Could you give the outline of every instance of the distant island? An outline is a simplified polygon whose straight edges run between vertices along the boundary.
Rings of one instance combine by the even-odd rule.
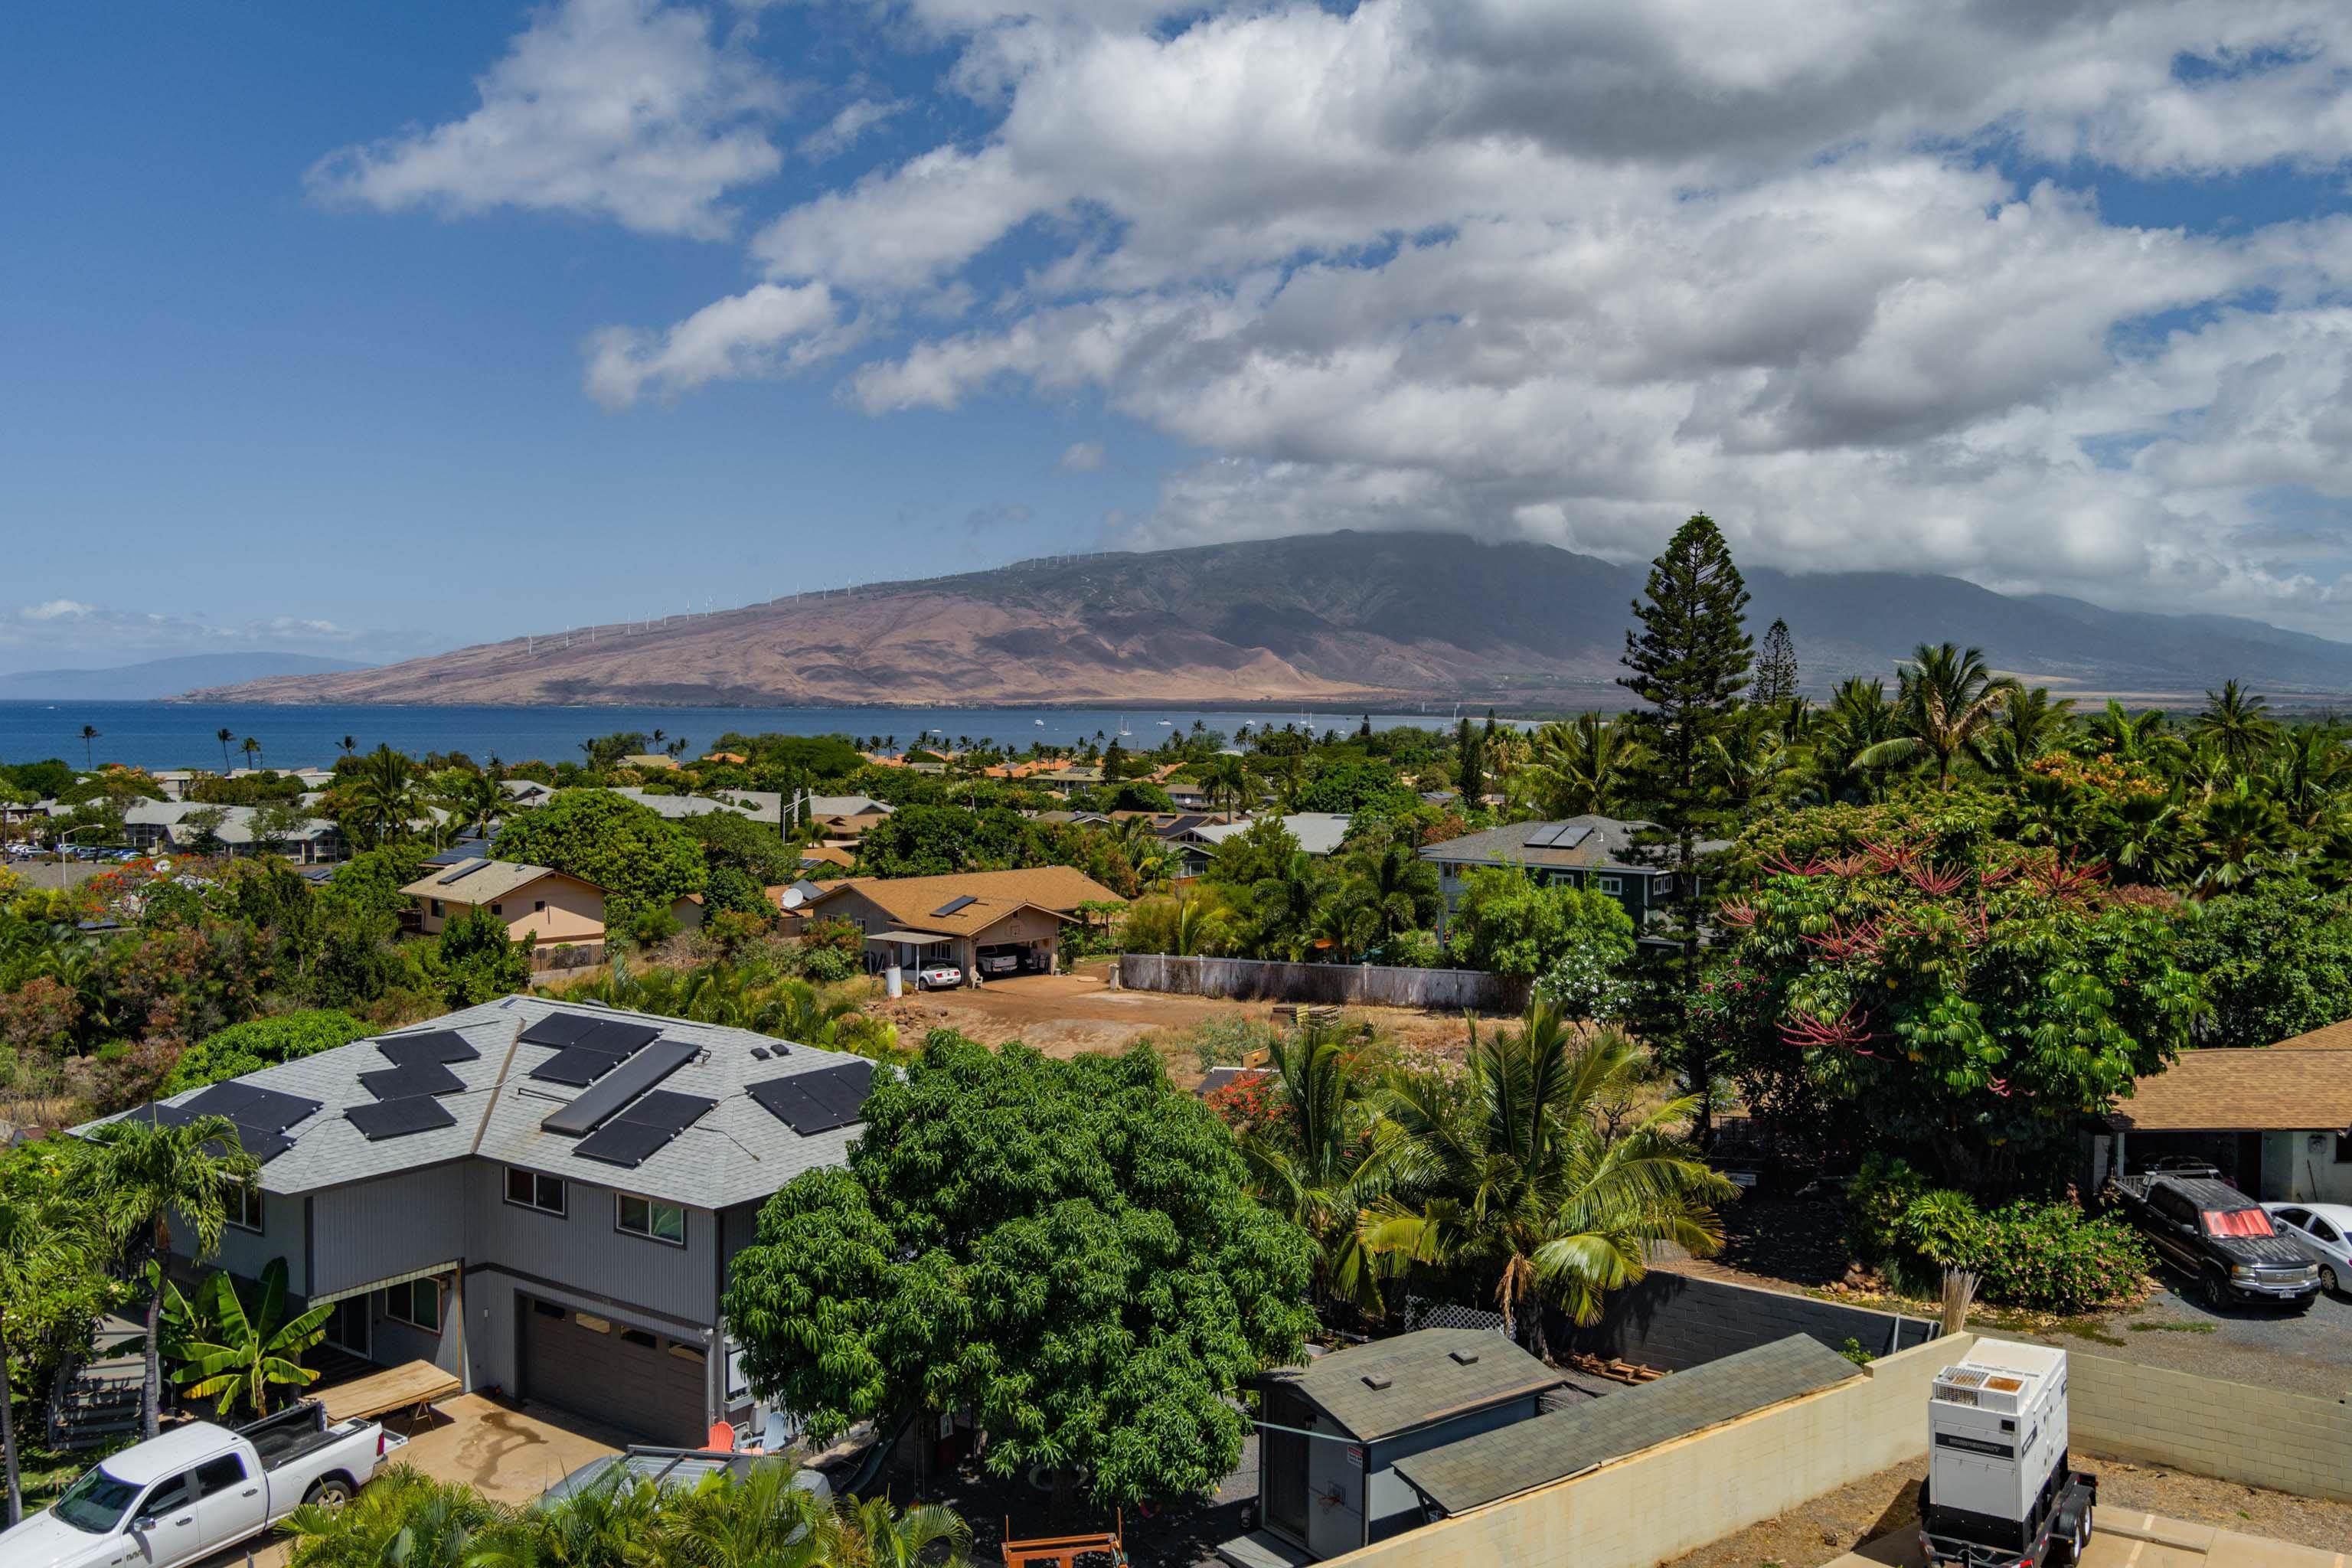
[[[1536,542],[1491,543],[1438,532],[1339,532],[1162,551],[1053,558],[971,574],[787,598],[711,615],[526,635],[383,667],[187,683],[190,700],[300,704],[614,704],[687,706],[1366,703],[1453,701],[1527,708],[1618,706],[1614,680],[1641,571]],[[1850,674],[1885,676],[1921,641],[1984,647],[2011,672],[2071,694],[2159,700],[2196,694],[2232,675],[2284,700],[2317,702],[2352,690],[2352,646],[2242,618],[2123,613],[2058,596],[2007,597],[1951,576],[1877,573],[1798,574],[1749,571],[1751,631],[1785,618],[1795,638],[1805,689],[1820,692]]]
[[[0,700],[141,701],[173,698],[195,687],[213,687],[269,679],[345,673],[362,670],[369,667],[352,661],[280,652],[257,651],[206,654],[160,658],[110,668],[39,669],[0,675]]]

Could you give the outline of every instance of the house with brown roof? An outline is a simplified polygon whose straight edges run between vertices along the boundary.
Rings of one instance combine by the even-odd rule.
[[[400,889],[414,904],[414,929],[423,935],[437,935],[452,919],[482,908],[504,923],[510,942],[534,935],[541,951],[558,945],[600,945],[606,936],[604,889],[581,878],[540,866],[476,857],[448,868],[434,867],[425,876]],[[699,926],[703,909],[700,895],[689,895],[674,904],[671,912],[681,927]]]
[[[2187,1050],[2167,1071],[2137,1080],[2130,1096],[2116,1104],[2094,1139],[2094,1178],[2146,1171],[2161,1159],[2185,1157],[2210,1163],[2248,1194],[2266,1201],[2352,1204],[2352,1023],[2338,1024],[2266,1047]]]
[[[845,918],[865,932],[868,969],[906,968],[938,963],[952,963],[970,978],[1017,973],[1051,973],[1057,965],[1063,931],[1082,921],[1081,904],[1121,901],[1116,893],[1073,868],[1052,866],[1021,869],[897,879],[853,878],[835,882],[803,906],[813,918]]]

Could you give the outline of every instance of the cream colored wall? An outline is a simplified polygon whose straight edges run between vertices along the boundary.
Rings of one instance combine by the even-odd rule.
[[[2352,1500],[2352,1408],[2334,1398],[2306,1395],[2070,1352],[2070,1430],[2076,1447],[2104,1457],[2151,1461],[2221,1479],[2295,1493]]]
[[[1359,1568],[1490,1568],[1500,1562],[1519,1568],[1647,1568],[1927,1450],[1927,1395],[1935,1375],[1964,1354],[1974,1337],[1964,1334],[1930,1342],[1864,1366],[1860,1378],[1516,1498],[1432,1524],[1328,1561]]]
[[[601,941],[604,934],[604,898],[600,889],[561,876],[542,879],[499,900],[511,941],[536,933],[541,945]],[[532,904],[543,900],[547,909],[534,911]]]

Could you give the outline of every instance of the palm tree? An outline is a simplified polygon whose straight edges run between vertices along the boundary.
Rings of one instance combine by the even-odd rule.
[[[2119,762],[2161,764],[2177,757],[2182,747],[2178,738],[2170,734],[2168,719],[2163,710],[2152,709],[2134,717],[2116,700],[2109,699],[2103,711],[2089,719],[2077,745],[2088,756],[2106,755]]]
[[[1367,945],[1384,943],[1402,932],[1424,928],[1435,919],[1443,903],[1436,868],[1416,855],[1409,830],[1392,835],[1385,844],[1360,844],[1343,858],[1343,879],[1335,899],[1361,913],[1362,928],[1369,932]]]
[[[1538,728],[1528,742],[1529,759],[1512,773],[1510,790],[1514,804],[1546,820],[1586,815],[1615,816],[1634,786],[1638,772],[1649,752],[1630,728],[1587,713],[1571,721],[1551,721]]]
[[[90,1230],[62,1205],[70,1200],[61,1192],[26,1185],[0,1191],[0,1449],[5,1451],[6,1523],[13,1527],[22,1518],[22,1495],[13,1409],[13,1328],[4,1313],[7,1303],[22,1300],[59,1277],[86,1264],[90,1248]]]
[[[432,793],[436,803],[447,813],[453,838],[470,829],[488,840],[492,824],[503,814],[506,805],[505,794],[488,774],[464,768],[451,768],[434,777]]]
[[[279,1257],[264,1267],[259,1280],[261,1295],[256,1310],[249,1312],[229,1273],[215,1270],[199,1287],[193,1301],[171,1289],[184,1334],[176,1350],[185,1363],[174,1377],[194,1398],[217,1396],[216,1415],[224,1418],[240,1402],[257,1417],[267,1415],[270,1390],[274,1386],[307,1387],[320,1373],[300,1364],[303,1352],[322,1342],[333,1304],[316,1306],[289,1321],[285,1316],[288,1278],[288,1262]]]
[[[2207,691],[2207,705],[2192,723],[2192,732],[2198,741],[2219,753],[2234,772],[2249,772],[2255,759],[2279,738],[2280,726],[2268,713],[2266,697],[2244,693],[2236,679],[2229,679],[2220,691]]]
[[[225,726],[216,730],[215,737],[223,751],[225,773],[232,767],[229,748],[234,733],[232,730]]]
[[[589,1486],[499,1518],[483,1528],[465,1560],[466,1568],[654,1568],[662,1562],[662,1495],[653,1481],[615,1469],[609,1483]]]
[[[435,1480],[403,1464],[382,1470],[366,1488],[340,1506],[307,1502],[284,1520],[280,1529],[293,1539],[289,1568],[467,1568],[478,1545],[502,1522],[501,1510],[469,1485]]]
[[[1195,771],[1205,797],[1213,807],[1221,798],[1226,802],[1226,820],[1232,820],[1234,808],[1253,792],[1250,775],[1243,758],[1221,753],[1205,760]]]
[[[839,1517],[827,1502],[792,1484],[793,1465],[757,1462],[741,1477],[724,1471],[707,1479],[691,1492],[665,1499],[662,1559],[667,1568],[820,1568],[835,1560],[841,1529]]]
[[[972,1531],[961,1516],[942,1505],[924,1504],[899,1510],[884,1496],[845,1500],[838,1505],[838,1528],[832,1561],[841,1568],[955,1568],[970,1560]]]
[[[1285,1115],[1276,1130],[1245,1133],[1240,1145],[1260,1199],[1299,1226],[1315,1242],[1316,1290],[1323,1298],[1345,1302],[1370,1316],[1382,1311],[1379,1259],[1364,1247],[1360,1232],[1364,1211],[1381,1194],[1377,1164],[1367,1170],[1375,1140],[1386,1128],[1376,1117],[1369,1081],[1350,1061],[1337,1034],[1314,1025],[1269,1047]]]
[[[93,725],[86,723],[81,727],[79,734],[85,742],[86,753],[86,771],[94,771],[94,741],[101,736],[101,732]]]
[[[1933,647],[1923,644],[1916,647],[1911,667],[1899,671],[1895,707],[1902,733],[1870,748],[1855,760],[1866,767],[1930,757],[1935,761],[1939,785],[1949,788],[1954,759],[1969,747],[2022,688],[2011,678],[1993,676],[1978,647],[1960,650],[1948,641]]]
[[[1399,1135],[1383,1145],[1376,1175],[1391,1184],[1363,1232],[1366,1247],[1401,1260],[1492,1277],[1507,1331],[1516,1339],[1527,1321],[1537,1354],[1548,1350],[1538,1302],[1554,1304],[1580,1324],[1598,1319],[1604,1291],[1638,1282],[1654,1248],[1668,1242],[1702,1255],[1718,1247],[1723,1232],[1711,1206],[1737,1196],[1737,1188],[1701,1160],[1676,1130],[1696,1114],[1698,1096],[1675,1097],[1645,1112],[1631,1110],[1646,1058],[1624,1035],[1606,1030],[1578,1044],[1559,1010],[1541,1001],[1531,1005],[1519,1026],[1472,1042],[1466,1077],[1458,1085],[1439,1074],[1402,1074],[1382,1095],[1383,1110]]]
[[[262,745],[256,737],[247,736],[240,743],[240,749],[245,755],[249,768],[257,765],[257,760],[262,752]]]
[[[362,759],[352,784],[352,793],[370,848],[406,836],[415,811],[415,786],[410,759],[383,743]]]
[[[1989,728],[1979,735],[1973,749],[1979,761],[1993,773],[2011,781],[2021,777],[2031,763],[2065,743],[2073,725],[2074,699],[2053,699],[2046,688],[2037,687],[2011,697]]]
[[[2295,827],[2316,828],[2332,810],[2346,776],[2348,762],[2344,735],[2330,725],[2312,724],[2291,731],[2273,751],[2268,770],[2273,795]]]
[[[2218,794],[2204,805],[2203,833],[2195,851],[2200,866],[2195,877],[2199,898],[2232,890],[2252,879],[2263,862],[2284,847],[2287,836],[2286,814],[2249,778],[2240,777],[2233,787]]]
[[[1886,700],[1884,680],[1854,677],[1843,681],[1811,730],[1812,792],[1824,803],[1864,800],[1875,793],[1877,781],[1874,771],[1861,760],[1896,733],[1896,709]]]
[[[194,1243],[187,1256],[201,1258],[216,1251],[226,1224],[227,1191],[257,1178],[258,1163],[240,1147],[235,1124],[224,1117],[205,1115],[175,1127],[128,1118],[103,1125],[89,1135],[96,1148],[89,1191],[104,1234],[120,1248],[135,1273],[144,1274],[148,1291],[142,1391],[143,1436],[157,1436],[160,1377],[158,1329],[164,1291],[161,1263],[170,1243],[169,1223],[175,1215],[189,1226]]]
[[[342,756],[349,757],[356,754],[358,743],[355,737],[348,733],[338,742],[339,749]]]

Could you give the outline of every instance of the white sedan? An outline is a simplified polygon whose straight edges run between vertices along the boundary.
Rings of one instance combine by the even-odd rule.
[[[927,963],[918,969],[917,982],[919,988],[929,990],[958,987],[963,983],[963,973],[959,966],[944,963]]]
[[[2335,1204],[2267,1203],[2262,1205],[2276,1223],[2279,1235],[2294,1243],[2317,1265],[2320,1290],[2328,1295],[2340,1295],[2352,1281],[2352,1205]]]

